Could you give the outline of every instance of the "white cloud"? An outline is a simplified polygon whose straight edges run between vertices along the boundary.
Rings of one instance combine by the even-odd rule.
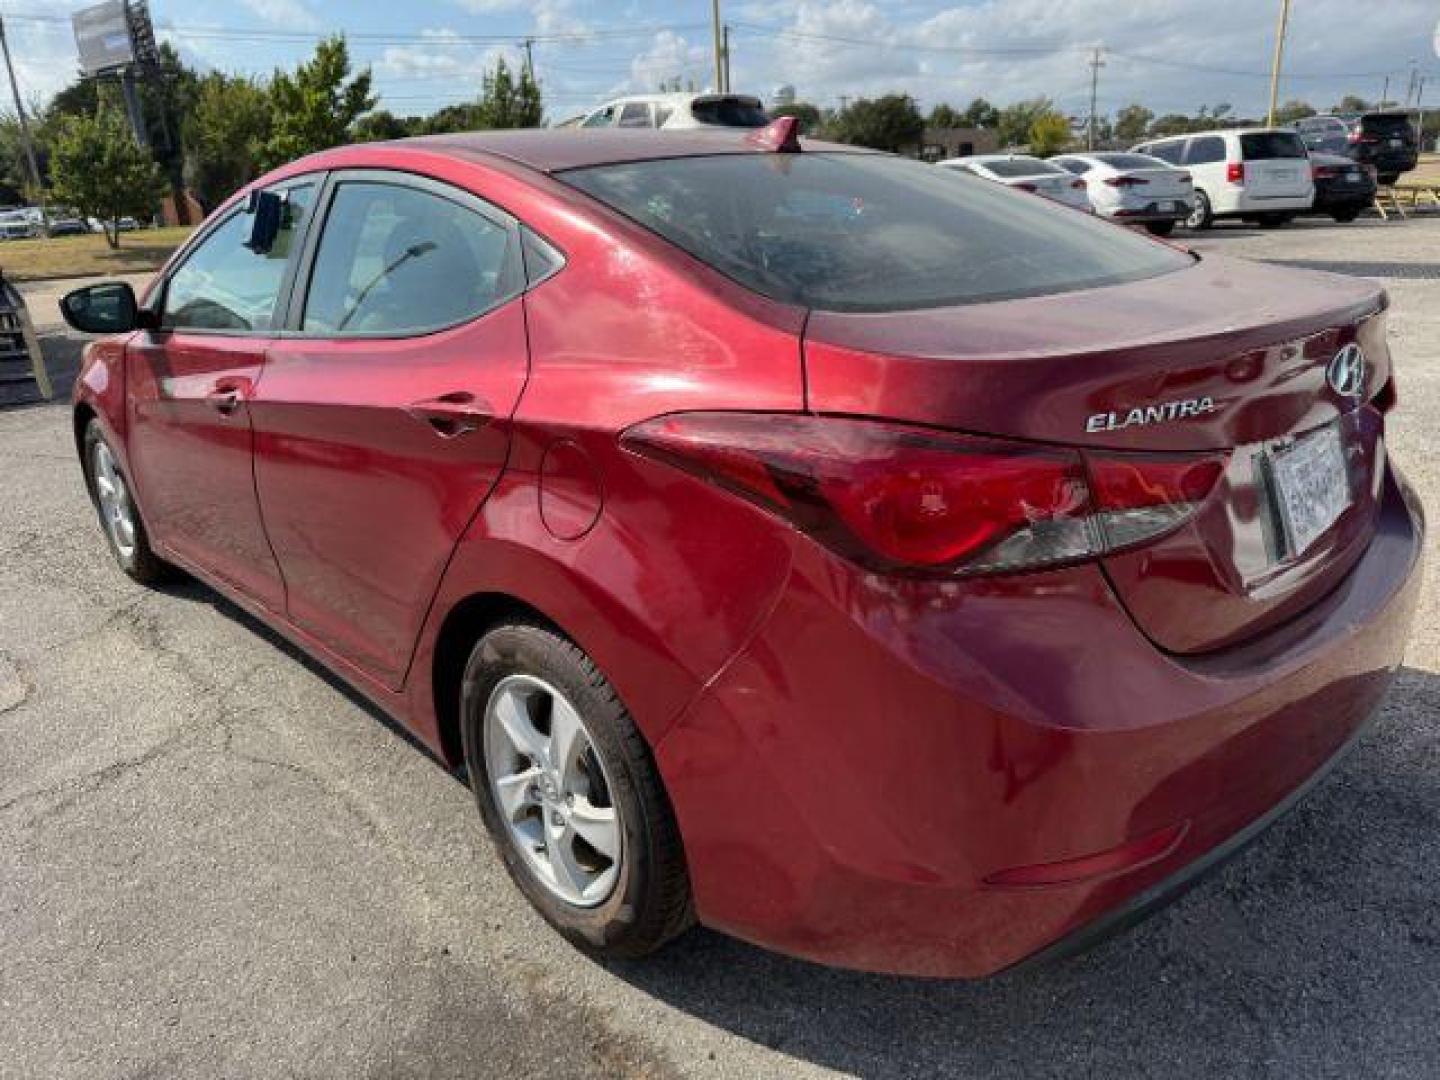
[[[471,14],[478,15],[496,14],[523,9],[529,0],[452,0],[453,3]]]
[[[314,11],[302,0],[241,0],[243,6],[262,20],[283,28],[297,30],[319,30],[323,24]]]
[[[646,51],[631,59],[628,79],[612,88],[613,93],[654,91],[663,83],[679,77],[683,85],[692,82],[698,88],[708,88],[713,82],[713,63],[711,46],[695,45],[673,31],[657,31]]]

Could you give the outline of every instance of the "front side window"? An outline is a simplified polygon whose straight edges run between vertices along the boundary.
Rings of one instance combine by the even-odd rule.
[[[457,202],[413,187],[374,181],[346,181],[338,185],[321,235],[305,306],[302,331],[323,335],[397,335],[433,331],[477,317],[514,293],[516,281],[511,229]]]
[[[957,182],[940,167],[882,155],[812,152],[799,154],[740,154],[643,161],[570,170],[556,175],[752,290],[780,301],[832,311],[884,311],[955,305],[1056,293],[1149,278],[1192,265],[1190,256],[1044,200],[1019,197],[999,184]]]
[[[202,240],[171,276],[166,286],[162,324],[164,329],[250,332],[270,330],[275,315],[278,297],[294,241],[312,201],[313,187],[308,184],[288,188],[279,233],[269,250],[258,254],[244,245],[251,235],[253,215],[239,210]]]
[[[612,124],[615,114],[615,106],[605,106],[585,119],[581,127],[586,128],[608,127]]]

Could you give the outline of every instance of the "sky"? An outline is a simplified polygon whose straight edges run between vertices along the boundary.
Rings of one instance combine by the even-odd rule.
[[[722,19],[732,27],[731,88],[770,99],[778,87],[792,85],[799,99],[834,107],[843,98],[907,92],[926,110],[943,100],[961,107],[978,95],[1000,104],[1044,94],[1075,116],[1088,111],[1093,50],[1102,47],[1098,100],[1102,114],[1136,101],[1163,115],[1227,102],[1239,115],[1263,115],[1280,0],[721,0]],[[345,31],[356,63],[372,69],[382,106],[399,115],[420,114],[476,96],[481,73],[500,55],[518,62],[522,39],[529,38],[550,119],[564,119],[619,93],[648,91],[674,76],[705,90],[714,81],[710,0],[230,0],[226,3],[150,0],[157,30],[201,68],[264,74],[304,59],[320,35]],[[1293,0],[1281,97],[1305,99],[1324,110],[1349,92],[1378,99],[1389,75],[1391,99],[1404,101],[1413,69],[1428,77],[1423,99],[1440,107],[1440,64],[1434,45],[1440,0]],[[76,56],[68,15],[94,0],[0,0],[24,99],[42,101],[74,77]]]

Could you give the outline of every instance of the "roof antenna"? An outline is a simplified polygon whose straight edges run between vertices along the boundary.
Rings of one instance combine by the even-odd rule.
[[[799,139],[799,122],[796,116],[781,116],[763,128],[755,130],[746,137],[746,142],[763,150],[775,153],[799,153],[802,149]]]

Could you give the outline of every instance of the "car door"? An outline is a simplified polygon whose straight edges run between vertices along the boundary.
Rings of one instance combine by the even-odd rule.
[[[509,444],[509,422],[528,372],[519,227],[511,218],[469,193],[415,175],[353,169],[331,175],[316,235],[308,246],[284,335],[272,343],[253,408],[256,437],[256,483],[270,542],[285,576],[289,619],[377,680],[398,688],[441,574],[457,542],[504,468]]]
[[[127,348],[128,451],[132,475],[149,529],[162,550],[221,578],[271,609],[284,610],[283,584],[261,522],[253,478],[251,400],[293,270],[293,260],[320,180],[312,176],[274,189],[284,199],[279,233],[263,252],[251,249],[254,215],[240,206],[212,225],[159,285],[159,329],[138,333]]]

